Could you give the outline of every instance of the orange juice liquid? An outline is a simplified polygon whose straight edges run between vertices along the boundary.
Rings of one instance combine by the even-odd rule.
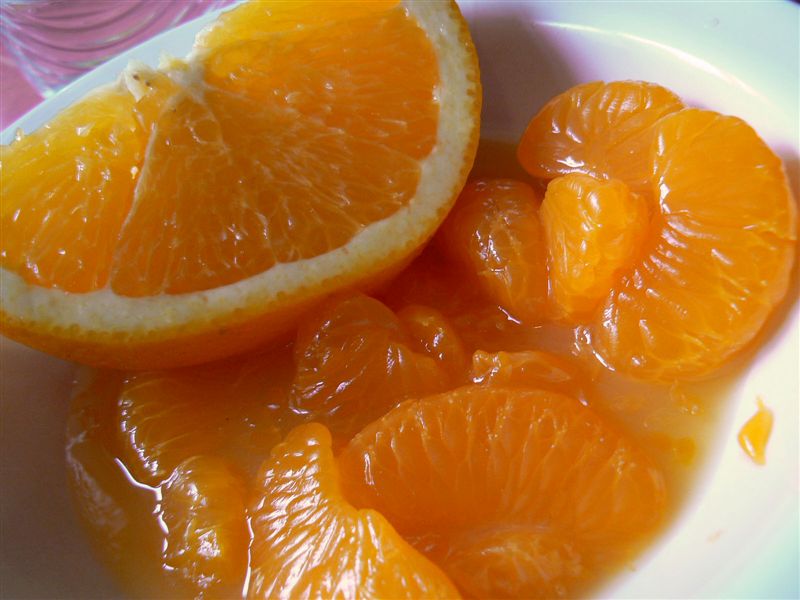
[[[291,383],[295,367],[290,344],[213,365],[186,368],[166,375],[89,372],[76,388],[68,432],[67,460],[77,507],[101,560],[116,574],[123,590],[134,596],[171,598],[198,594],[162,563],[168,532],[161,512],[162,490],[158,483],[142,481],[139,457],[131,451],[131,440],[141,433],[124,427],[120,397],[121,392],[165,376],[180,393],[179,403],[190,402],[193,395],[197,396],[197,435],[207,437],[203,452],[221,457],[230,462],[246,481],[251,479],[274,443],[307,418],[290,407]],[[636,381],[607,369],[586,349],[581,328],[551,323],[535,326],[521,323],[471,290],[458,268],[446,263],[435,240],[401,275],[373,295],[394,311],[416,303],[436,308],[454,325],[469,358],[476,352],[512,352],[536,350],[553,354],[572,366],[570,381],[552,384],[554,390],[576,396],[647,451],[664,473],[669,501],[668,516],[661,530],[671,522],[697,484],[696,477],[713,441],[719,413],[746,359],[737,359],[712,378],[701,382],[678,382],[662,385]],[[484,140],[479,150],[472,176],[510,177],[530,182],[514,160],[514,145]],[[626,565],[635,564],[636,557],[652,539],[633,543],[623,558],[587,574],[573,593],[589,594]],[[236,596],[242,594],[247,584],[247,568],[242,568],[242,576],[216,589],[216,595]],[[181,429],[180,414],[173,424],[167,410],[140,422]],[[201,411],[222,415],[218,427],[207,426]],[[214,441],[222,430],[230,444],[220,445]],[[165,445],[188,443],[177,435]],[[348,440],[338,439],[339,447]]]

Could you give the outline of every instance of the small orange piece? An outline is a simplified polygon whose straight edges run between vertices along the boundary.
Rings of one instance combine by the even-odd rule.
[[[554,312],[558,317],[570,322],[578,322],[590,316],[616,283],[622,271],[636,261],[641,244],[647,234],[649,217],[647,206],[643,198],[630,192],[625,184],[615,179],[608,181],[577,173],[573,173],[552,180],[549,184],[540,211],[549,259],[549,273]]]
[[[764,405],[763,401],[759,397],[758,402],[758,410],[745,424],[741,429],[738,435],[738,441],[741,447],[745,452],[756,464],[761,465],[766,464],[766,447],[770,437],[772,430],[774,418],[771,410]]]
[[[139,63],[130,65],[115,84],[102,88],[55,117],[47,126],[2,148],[2,208],[0,212],[0,300],[3,333],[35,347],[80,362],[123,369],[164,368],[205,362],[249,349],[292,329],[302,313],[331,293],[380,281],[409,259],[442,222],[463,185],[476,151],[481,101],[478,63],[468,30],[455,2],[386,2],[347,2],[347,6],[258,1],[238,6],[200,35],[187,61],[171,60],[157,71]]]
[[[463,350],[456,335],[440,314],[423,307],[408,307],[400,318],[379,301],[362,295],[330,302],[316,318],[305,322],[299,330],[295,346],[296,369],[291,392],[291,407],[311,420],[320,420],[330,427],[337,438],[341,437],[346,441],[366,424],[382,415],[400,401],[445,390],[450,384],[451,373],[464,366]]]
[[[655,138],[654,125],[660,118],[683,108],[683,104],[675,94],[665,88],[652,83],[632,81],[609,82],[592,82],[576,86],[550,100],[531,121],[520,141],[518,149],[518,159],[525,169],[537,178],[549,180],[561,175],[578,172],[600,179],[612,178],[621,180],[634,191],[649,193],[652,172],[649,154]]]
[[[439,235],[443,249],[477,276],[478,283],[488,296],[517,318],[533,323],[543,321],[547,292],[546,265],[542,231],[538,216],[540,200],[529,185],[514,180],[490,179],[470,182],[463,190],[455,207],[442,227]]]
[[[161,518],[167,529],[162,559],[165,571],[171,576],[181,578],[195,597],[232,597],[240,594],[247,570],[250,537],[246,518],[247,490],[243,478],[236,474],[224,460],[215,457],[200,456],[187,459],[177,467],[162,488]]]
[[[477,597],[540,597],[572,595],[586,579],[602,571],[602,564],[627,544],[634,544],[653,530],[663,517],[665,499],[664,480],[649,459],[593,412],[575,400],[559,394],[529,389],[470,386],[421,400],[406,402],[359,433],[339,456],[343,485],[354,504],[379,510],[406,537],[441,565],[465,594]]]
[[[459,593],[441,571],[404,541],[382,515],[372,510],[357,510],[344,499],[340,486],[337,466],[331,448],[330,434],[321,424],[310,424],[297,427],[274,450],[258,476],[254,491],[260,499],[251,510],[253,541],[251,549],[251,574],[247,597],[256,598],[457,598]]]

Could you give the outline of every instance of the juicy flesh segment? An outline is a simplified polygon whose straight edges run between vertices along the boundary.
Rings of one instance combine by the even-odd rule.
[[[109,287],[120,296],[178,294],[215,288],[261,273],[274,265],[314,257],[341,246],[370,224],[393,214],[413,198],[420,177],[419,160],[431,153],[438,130],[437,61],[432,44],[403,8],[392,3],[365,3],[314,27],[283,29],[235,39],[209,32],[200,65],[173,64],[167,94],[146,93],[138,101],[121,85],[81,102],[53,120],[46,131],[59,156],[38,153],[41,131],[3,149],[3,170],[15,176],[3,178],[3,265],[33,283],[80,293]],[[133,75],[138,84],[152,89],[163,75],[142,68]],[[314,5],[294,7],[313,22]],[[35,196],[39,183],[57,193]],[[60,158],[65,150],[76,155],[73,163]]]

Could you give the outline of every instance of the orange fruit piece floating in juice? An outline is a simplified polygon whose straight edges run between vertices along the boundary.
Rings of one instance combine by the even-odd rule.
[[[169,60],[158,70],[132,63],[115,83],[96,90],[36,131],[1,148],[2,206],[0,213],[0,314],[3,334],[50,353],[79,362],[124,369],[173,367],[203,362],[251,349],[292,329],[303,312],[332,293],[385,280],[413,256],[445,218],[465,180],[477,146],[481,100],[478,62],[468,29],[454,2],[404,2],[390,0],[337,3],[250,2],[236,7],[199,35],[187,61]]]
[[[539,199],[533,189],[525,183],[512,180],[479,180],[468,183],[462,192],[455,207],[442,227],[439,234],[442,249],[477,276],[477,282],[486,295],[508,310],[513,316],[527,322],[535,323],[544,320],[547,294],[546,264],[542,228],[537,215]]]
[[[255,490],[258,499],[251,511],[253,538],[251,549],[251,573],[247,597],[254,598],[458,598],[458,592],[442,571],[406,542],[379,512],[354,508],[344,497],[329,434],[324,426],[314,423],[296,428],[276,447],[258,475]]]
[[[403,400],[445,390],[459,383],[460,371],[466,369],[466,359],[458,337],[444,317],[437,311],[416,305],[408,306],[397,315],[379,301],[362,295],[332,300],[314,317],[303,323],[299,329],[294,349],[295,371],[290,398],[291,407],[306,418],[326,424],[337,439],[348,440],[364,426]]]
[[[641,378],[664,381],[705,376],[752,341],[772,310],[785,295],[796,251],[797,213],[780,160],[745,122],[709,111],[684,109],[672,93],[651,83],[616,82],[580,85],[552,99],[530,123],[517,149],[520,162],[535,176],[550,180],[548,194],[554,202],[541,212],[551,257],[549,277],[559,311],[569,313],[589,308],[576,303],[575,274],[596,266],[594,244],[609,248],[611,263],[588,294],[594,301],[606,291],[593,313],[585,317],[595,351],[607,365]],[[650,217],[645,226],[641,206],[631,204],[626,215],[612,208],[624,206],[624,193],[610,204],[599,203],[587,212],[582,189],[572,187],[573,203],[561,195],[570,192],[569,185],[558,177],[576,178],[576,173],[607,181],[606,186],[625,186],[646,200]],[[614,243],[600,242],[607,231],[613,232]],[[576,242],[584,230],[586,242]]]
[[[663,518],[666,497],[662,475],[646,456],[587,407],[564,395],[533,389],[471,386],[423,399],[404,403],[357,434],[338,457],[343,487],[356,506],[373,508],[385,516],[399,532],[443,568],[464,594],[473,597],[540,597],[574,595],[584,577],[590,578],[650,532]]]

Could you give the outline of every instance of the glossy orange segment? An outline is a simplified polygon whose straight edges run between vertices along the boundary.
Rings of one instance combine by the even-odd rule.
[[[439,569],[406,543],[382,515],[372,510],[358,510],[343,497],[329,432],[320,424],[308,424],[293,430],[282,444],[275,447],[269,460],[265,462],[255,484],[256,502],[250,513],[253,541],[251,548],[251,573],[247,594],[247,598],[290,598],[307,597],[342,598],[458,598],[458,591]]]
[[[557,317],[570,322],[580,322],[590,316],[616,283],[622,272],[639,258],[640,248],[648,233],[649,217],[647,204],[641,196],[630,192],[627,186],[620,180],[601,180],[577,172],[550,180],[540,211],[549,260],[549,278],[554,312]]]
[[[636,81],[592,82],[576,86],[551,99],[530,122],[519,144],[517,156],[524,168],[535,177],[547,180],[574,172],[590,175],[600,179],[611,178],[621,180],[633,190],[649,192],[652,172],[649,152],[655,140],[654,125],[664,116],[682,109],[684,105],[675,94],[663,87],[652,83]]]
[[[478,284],[486,294],[518,319],[533,323],[543,321],[547,294],[547,280],[542,228],[538,216],[540,199],[529,185],[513,180],[489,179],[470,182],[463,190],[455,207],[443,225],[439,235],[443,249],[469,269]]]
[[[433,322],[424,322],[424,307],[405,312],[403,321],[380,301],[361,295],[334,300],[321,310],[317,317],[308,321],[299,329],[294,351],[296,368],[291,391],[291,407],[309,420],[319,420],[330,427],[337,439],[347,440],[365,425],[405,399],[442,391],[448,387],[455,360],[459,360],[459,340],[442,316],[427,312]]]
[[[764,405],[763,401],[759,397],[758,402],[758,410],[741,428],[737,437],[740,446],[749,457],[758,465],[766,465],[766,448],[772,431],[774,419],[772,411]]]
[[[268,354],[243,361],[172,371],[153,372],[133,375],[126,378],[116,403],[115,430],[125,463],[137,481],[150,485],[158,485],[164,482],[183,461],[199,455],[219,455],[235,461],[244,469],[258,467],[258,460],[251,458],[265,455],[281,439],[282,429],[274,398],[270,398],[271,372],[261,365],[270,359]]]
[[[695,109],[668,115],[657,126],[657,143],[651,158],[654,165],[653,192],[659,207],[642,257],[610,292],[594,325],[594,346],[611,366],[645,377],[666,380],[707,374],[749,343],[785,294],[796,251],[797,213],[780,160],[745,122],[735,118]]]
[[[663,517],[666,498],[662,475],[646,456],[589,409],[572,399],[552,392],[528,389],[471,386],[421,400],[406,402],[359,433],[338,457],[344,486],[355,504],[380,511],[409,539],[440,564],[466,595],[497,598],[510,586],[521,597],[539,597],[576,593],[583,577],[596,572],[604,560],[653,529]],[[510,581],[487,576],[491,573],[516,573]],[[512,567],[517,560],[528,568],[517,570]],[[485,562],[475,570],[463,566],[480,564],[479,556]]]
[[[247,488],[245,480],[225,461],[215,457],[195,456],[178,465],[162,489],[161,518],[167,530],[162,557],[164,570],[183,581],[196,597],[232,597],[241,593],[242,584],[246,575],[250,535],[246,518]]]

